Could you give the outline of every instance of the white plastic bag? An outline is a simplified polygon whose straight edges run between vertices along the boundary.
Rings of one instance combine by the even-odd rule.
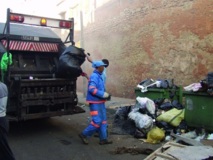
[[[137,101],[140,105],[139,109],[140,108],[146,108],[149,112],[151,114],[155,114],[155,103],[150,99],[146,97],[137,97],[136,99]]]
[[[152,118],[145,114],[141,114],[140,112],[135,112],[134,110],[130,112],[128,116],[130,119],[134,120],[136,127],[140,129],[145,129],[149,128],[153,125],[153,121]]]
[[[199,83],[194,83],[185,87],[184,88],[185,91],[191,91],[195,92],[199,90],[201,88],[202,88],[201,84]]]

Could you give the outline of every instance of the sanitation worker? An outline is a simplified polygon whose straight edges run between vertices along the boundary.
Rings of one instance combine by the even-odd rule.
[[[106,86],[107,72],[107,67],[109,66],[109,62],[108,59],[102,59],[102,62],[106,64],[104,67],[104,71],[102,72],[102,76],[101,74],[103,80]],[[90,57],[90,53],[88,53],[84,55],[86,56],[86,57],[89,62],[93,64],[91,65],[93,65],[97,62]]]
[[[8,91],[7,87],[4,83],[0,82],[0,160],[15,160],[14,156],[10,147],[7,139],[9,127],[8,122],[6,116],[6,110],[8,95]]]
[[[110,99],[111,95],[109,93],[105,92],[105,84],[101,75],[103,71],[106,64],[103,63],[103,61],[95,61],[93,64],[93,68],[95,68],[95,69],[91,75],[88,84],[88,88],[87,95],[86,99],[89,104],[90,109],[91,121],[89,125],[79,134],[79,136],[84,144],[88,144],[88,138],[90,137],[97,131],[99,132],[99,136],[100,140],[99,144],[101,145],[110,144],[113,142],[107,139],[107,120],[105,102],[106,100]]]

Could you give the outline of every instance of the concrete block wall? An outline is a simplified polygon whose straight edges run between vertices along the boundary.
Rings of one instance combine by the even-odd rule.
[[[99,59],[106,58],[110,60],[110,65],[107,71],[107,90],[115,96],[120,97],[134,98],[134,89],[138,83],[147,78],[158,79],[174,79],[175,84],[185,86],[199,81],[204,78],[208,72],[213,71],[213,0],[125,0],[112,0],[95,10],[95,22],[87,25],[84,29],[84,43],[86,52],[90,52],[93,59]],[[86,61],[84,70],[90,75],[92,72],[92,68],[90,63]],[[82,77],[78,78],[78,90],[82,91]]]

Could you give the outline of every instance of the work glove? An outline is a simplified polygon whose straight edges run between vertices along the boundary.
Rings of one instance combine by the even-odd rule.
[[[105,92],[104,93],[103,98],[108,98],[109,97],[109,93]]]
[[[103,98],[107,100],[111,100],[111,95],[109,93],[105,92],[104,93]]]

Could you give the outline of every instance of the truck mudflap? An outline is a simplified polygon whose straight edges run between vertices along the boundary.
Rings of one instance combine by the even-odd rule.
[[[10,120],[26,120],[31,119],[44,118],[56,116],[68,115],[86,112],[82,108],[78,106],[78,100],[76,92],[76,79],[67,80],[67,79],[52,78],[50,79],[27,79],[19,80],[15,82],[13,87],[17,88],[16,89],[16,93],[17,97],[16,102],[18,103],[9,102],[14,105],[19,109],[14,109],[14,111],[19,111],[14,113],[13,110],[10,110],[9,115]],[[17,118],[11,118],[15,116]]]

